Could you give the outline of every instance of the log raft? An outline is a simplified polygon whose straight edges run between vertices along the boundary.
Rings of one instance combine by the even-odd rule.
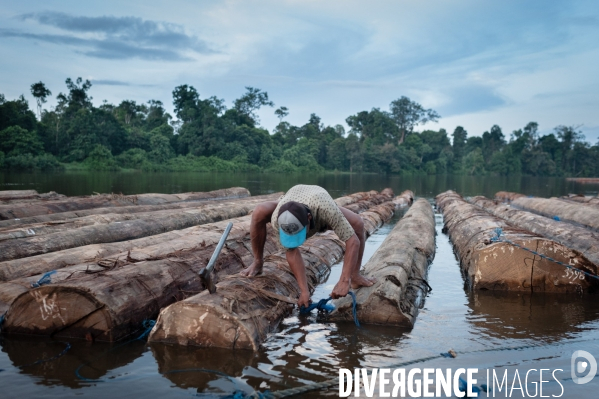
[[[97,270],[106,266],[98,263],[95,268],[83,270],[83,266],[64,269],[52,276],[52,284],[33,289],[26,287],[32,279],[5,283],[0,298],[8,307],[3,331],[10,333],[22,333],[112,341],[122,339],[139,330],[144,320],[156,317],[160,309],[172,303],[201,291],[205,288],[198,274],[207,263],[223,230],[214,228],[192,236],[187,236],[150,247],[131,251],[121,255],[126,256],[123,262],[116,261],[106,270]],[[244,221],[236,224],[215,268],[215,280],[239,271],[253,262],[249,235],[250,215]],[[281,249],[275,231],[270,227],[265,252],[266,256]],[[224,221],[220,227],[224,228]]]
[[[495,200],[499,202],[510,203],[517,198],[526,197],[526,195],[515,192],[500,191],[495,194]]]
[[[206,192],[197,192],[177,194],[144,194],[127,196],[111,194],[103,194],[86,197],[75,197],[38,203],[0,205],[0,220],[20,218],[70,211],[74,211],[95,208],[115,207],[137,205],[152,205],[173,202],[194,201],[241,198],[251,196],[247,189],[239,187],[217,190]]]
[[[557,242],[523,229],[518,228],[474,205],[467,203],[459,194],[449,191],[436,196],[437,205],[444,215],[444,232],[448,233],[460,262],[460,266],[470,288],[474,290],[499,290],[570,293],[589,293],[597,291],[596,279],[586,277],[580,270],[592,273],[595,269],[594,265],[579,252],[571,249]],[[574,271],[547,259],[531,253],[504,241],[495,241],[497,229],[502,229],[502,238],[573,267]]]
[[[393,200],[397,207],[402,208],[407,206],[411,206],[414,201],[414,193],[410,190],[405,190],[398,196]]]
[[[532,232],[554,240],[583,254],[594,266],[592,273],[597,275],[597,269],[599,266],[599,233],[588,230],[582,227],[548,218],[529,212],[520,210],[505,204],[497,204],[493,201],[485,197],[479,196],[467,199],[472,204],[478,206],[496,216],[503,219],[519,228],[528,230]]]
[[[46,193],[39,194],[36,190],[4,190],[0,192],[0,204],[10,204],[18,202],[22,203],[40,201],[45,200],[65,198],[65,195],[59,194],[53,191]]]
[[[355,291],[358,317],[361,324],[376,324],[412,328],[419,310],[428,291],[426,280],[427,270],[435,255],[435,222],[432,207],[426,199],[418,199],[393,229],[372,257],[363,268],[363,274],[378,279],[372,287],[363,287]],[[328,319],[333,321],[346,320],[353,320],[353,302],[350,296],[332,301],[336,309],[328,315]]]
[[[239,275],[230,276],[218,284],[216,294],[211,294],[206,291],[174,304],[162,310],[150,335],[149,341],[206,347],[215,347],[257,350],[267,336],[294,307],[299,295],[298,286],[286,260],[285,251],[280,251],[266,258],[262,275],[250,279]],[[300,249],[306,268],[310,292],[329,275],[331,266],[340,260],[344,253],[345,245],[331,230],[325,233],[311,237]],[[387,202],[360,214],[369,235],[373,232],[393,215],[395,203]]]
[[[118,221],[119,217],[115,217],[116,221],[111,223],[86,226],[80,228],[38,236],[33,235],[27,238],[15,239],[0,241],[0,261],[6,261],[93,244],[114,242],[130,240],[217,221],[244,216],[251,212],[258,203],[263,202],[263,198],[254,199],[250,198],[246,201],[235,203],[223,202],[213,206],[197,209],[188,209],[177,212],[169,211],[163,211],[140,214],[142,218]],[[133,213],[134,217],[140,216]]]

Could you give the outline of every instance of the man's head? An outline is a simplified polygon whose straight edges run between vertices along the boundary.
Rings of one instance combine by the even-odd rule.
[[[282,205],[279,210],[278,219],[280,241],[283,246],[290,249],[300,246],[306,239],[307,233],[310,227],[313,225],[312,216],[309,209],[303,204],[294,201],[290,201]]]

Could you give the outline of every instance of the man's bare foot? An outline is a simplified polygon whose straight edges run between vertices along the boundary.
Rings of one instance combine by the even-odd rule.
[[[373,285],[373,284],[377,282],[377,279],[373,277],[371,278],[363,276],[359,274],[356,275],[351,277],[351,285],[352,289],[356,289],[362,287],[369,287]]]
[[[250,266],[244,269],[240,272],[240,275],[248,277],[253,277],[262,274],[263,263],[258,261],[254,261]]]

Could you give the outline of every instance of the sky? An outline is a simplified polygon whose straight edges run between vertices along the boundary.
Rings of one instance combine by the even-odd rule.
[[[121,1],[105,0],[101,2],[29,0],[22,2],[0,0],[0,92],[9,100],[24,94],[33,110],[35,104],[29,90],[31,84],[42,80],[53,93],[45,107],[53,107],[57,93],[66,92],[65,79],[81,77],[93,83],[90,93],[96,106],[104,100],[116,104],[125,99],[142,103],[152,99],[161,100],[172,113],[172,89],[181,84],[193,85],[204,99],[213,96],[224,99],[228,107],[251,86],[266,91],[276,107],[260,109],[260,125],[272,131],[278,122],[273,110],[286,105],[290,113],[286,120],[295,125],[304,125],[313,112],[327,125],[345,124],[347,116],[376,107],[388,111],[390,102],[404,96],[438,112],[442,118],[421,128],[445,129],[450,133],[459,125],[476,137],[497,123],[506,135],[532,121],[538,122],[541,134],[548,134],[558,125],[576,126],[593,145],[599,138],[599,6],[596,0],[549,1],[545,0],[388,0],[287,0]]]

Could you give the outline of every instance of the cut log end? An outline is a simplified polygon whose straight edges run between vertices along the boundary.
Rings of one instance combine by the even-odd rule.
[[[72,287],[62,287],[58,289],[48,286],[29,291],[19,296],[12,305],[7,314],[3,330],[9,333],[23,333],[59,337],[80,338],[84,339],[90,335],[96,339],[105,340],[110,340],[109,336],[112,326],[111,318],[107,309],[85,290]]]
[[[258,350],[259,342],[255,333],[249,330],[246,325],[220,308],[199,303],[192,303],[183,301],[170,306],[167,311],[163,311],[158,318],[157,322],[152,331],[150,341],[189,346],[213,347],[237,349]]]

